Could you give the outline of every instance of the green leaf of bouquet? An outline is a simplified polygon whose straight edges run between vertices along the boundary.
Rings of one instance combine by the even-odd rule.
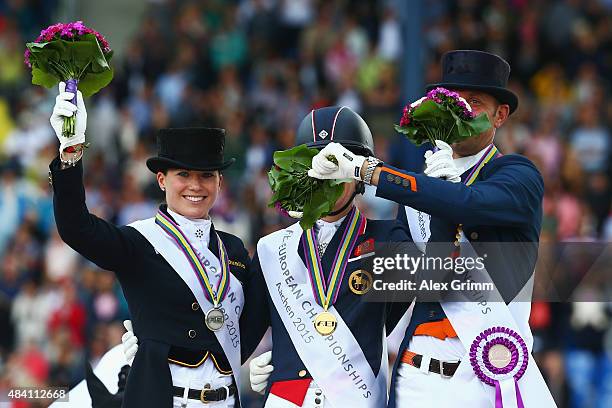
[[[409,141],[415,145],[419,146],[425,142],[427,138],[421,135],[418,128],[412,126],[408,126],[402,127],[398,125],[394,125],[395,130],[400,133],[404,134]]]
[[[91,96],[110,83],[113,77],[113,71],[108,62],[113,53],[109,51],[105,56],[96,38],[93,34],[85,34],[79,41],[55,40],[43,43],[27,43],[26,46],[31,52],[32,67],[39,70],[33,73],[33,84],[48,86],[50,79],[50,75],[57,77],[55,74],[56,70],[51,66],[51,61],[62,65],[70,75],[79,79],[78,89],[86,96]],[[71,78],[62,76],[56,80],[66,80]]]
[[[274,152],[273,157],[274,163],[282,169],[289,171],[297,171],[311,168],[312,157],[313,157],[318,153],[318,149],[309,148],[305,145],[300,145],[287,150]]]
[[[74,43],[88,43],[91,47],[86,57],[93,59],[92,69],[96,72],[101,72],[102,70],[106,70],[110,69],[107,59],[103,52],[97,39],[94,34],[88,34],[82,37],[81,41]]]
[[[303,207],[303,216],[299,223],[303,229],[311,229],[315,222],[320,218],[331,211],[337,198],[331,203],[331,197],[328,196],[330,193],[329,189],[322,187],[314,190],[310,201]]]
[[[57,61],[60,57],[61,50],[59,50],[55,47],[48,45],[51,43],[27,43],[26,46],[31,52],[30,59],[32,66],[37,68],[42,71],[46,73],[54,73],[49,66],[48,68],[48,61],[53,60]]]
[[[412,113],[413,119],[417,121],[435,121],[440,119],[444,120],[448,118],[446,111],[443,106],[438,104],[431,100],[426,100],[421,103],[418,107],[416,107]]]
[[[470,127],[475,134],[479,134],[486,131],[490,129],[492,125],[486,113],[482,113],[472,120],[466,122],[466,125]]]
[[[270,170],[268,172],[268,179],[270,184],[279,182],[278,181],[278,179],[280,175],[280,171],[275,167],[277,166],[272,166]]]
[[[277,202],[281,202],[286,210],[303,211],[303,217],[300,222],[301,227],[306,229],[312,227],[315,221],[329,213],[333,208],[337,200],[341,195],[344,187],[343,183],[352,180],[321,180],[308,178],[304,181],[307,171],[311,168],[312,158],[318,153],[318,149],[310,148],[305,145],[301,145],[284,151],[276,151],[273,157],[275,165],[268,173],[268,179],[273,192],[267,206],[273,207]]]
[[[78,88],[84,96],[90,96],[96,93],[101,89],[108,85],[111,81],[113,77],[114,73],[111,67],[111,69],[103,71],[99,73],[93,73],[91,72],[84,75],[81,79],[78,84]]]
[[[36,67],[32,67],[32,84],[37,85],[43,86],[47,88],[52,88],[56,86],[60,82],[60,78],[59,78],[52,73],[48,72]]]

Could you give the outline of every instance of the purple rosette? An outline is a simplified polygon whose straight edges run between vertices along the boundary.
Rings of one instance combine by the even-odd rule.
[[[507,382],[512,381],[512,389],[516,394],[517,407],[524,408],[518,385],[518,381],[522,378],[527,368],[529,357],[529,353],[526,343],[517,332],[505,327],[499,326],[487,329],[477,336],[472,343],[469,352],[469,361],[477,377],[483,382],[496,388],[496,408],[503,408],[505,399],[503,389],[508,389]]]

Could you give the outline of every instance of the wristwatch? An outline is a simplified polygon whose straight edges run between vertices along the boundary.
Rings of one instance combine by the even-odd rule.
[[[382,166],[383,162],[375,157],[369,156],[366,159],[368,163],[363,179],[363,180],[366,184],[370,185],[374,171],[378,166]]]

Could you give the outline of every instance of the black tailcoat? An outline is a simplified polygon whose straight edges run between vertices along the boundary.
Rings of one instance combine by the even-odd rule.
[[[75,167],[61,170],[57,157],[50,165],[50,173],[54,194],[54,214],[60,236],[68,245],[101,268],[114,271],[120,283],[128,303],[135,333],[139,340],[139,348],[128,377],[123,407],[139,407],[168,408],[172,406],[172,383],[167,359],[174,349],[199,353],[211,352],[222,367],[229,367],[223,350],[216,337],[205,325],[203,313],[190,289],[166,261],[136,229],[128,226],[118,227],[89,213],[85,201],[82,162],[78,163]],[[217,231],[227,250],[232,274],[242,283],[245,294],[245,306],[258,308],[257,303],[249,301],[247,291],[250,277],[248,252],[239,238],[227,233]],[[248,316],[242,314],[240,321],[243,362],[257,344],[248,344]],[[217,254],[217,241],[211,238],[209,247],[213,253]],[[212,226],[211,237],[216,232]]]

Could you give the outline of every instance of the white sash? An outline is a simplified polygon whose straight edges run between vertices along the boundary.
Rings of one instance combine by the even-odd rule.
[[[447,302],[441,302],[441,306],[456,332],[465,349],[468,350],[476,337],[485,330],[492,327],[503,326],[518,332],[528,346],[529,360],[526,371],[518,383],[525,408],[535,407],[540,408],[557,407],[531,353],[533,338],[528,322],[531,304],[527,302],[513,301],[507,306],[496,288],[492,297],[489,291],[486,298],[498,300],[494,302],[480,302],[475,293],[471,299],[464,292],[450,291]],[[477,377],[473,370],[467,352],[449,383],[456,391],[438,394],[438,404],[458,405],[462,396],[466,396],[466,401],[473,407],[486,407],[495,406],[495,388],[484,383]],[[486,269],[467,271],[462,277],[476,283],[493,283]],[[474,258],[478,255],[462,232],[461,256]],[[515,299],[530,299],[533,286],[533,275]],[[504,399],[504,408],[516,407],[516,398],[512,401]],[[415,223],[416,210],[406,211],[407,217],[412,217]]]
[[[424,253],[426,245],[431,235],[429,224],[430,225],[431,216],[429,214],[416,210],[408,206],[404,207],[411,235],[415,244],[420,251]]]
[[[159,226],[155,222],[155,218],[145,219],[128,224],[142,234],[172,267],[188,286],[200,305],[200,309],[204,315],[213,305],[206,297],[198,279],[186,257],[169,235]],[[239,319],[244,303],[244,295],[240,281],[230,273],[229,278],[229,289],[225,298],[220,304],[225,316],[224,328],[214,332],[231,366],[238,390],[240,391],[240,371],[241,363]],[[201,255],[212,264],[212,268],[222,269],[218,258],[206,247]]]
[[[334,334],[324,337],[317,333],[313,326],[314,314],[323,311],[322,307],[316,303],[310,282],[307,269],[297,254],[302,231],[297,223],[263,238],[258,242],[257,249],[260,261],[263,274],[272,300],[300,358],[333,407],[370,408],[387,406],[387,392],[388,362],[385,348],[383,352],[379,374],[375,376],[357,341],[342,318],[332,305],[328,310],[339,320]],[[385,332],[380,333],[381,342],[385,343]]]

